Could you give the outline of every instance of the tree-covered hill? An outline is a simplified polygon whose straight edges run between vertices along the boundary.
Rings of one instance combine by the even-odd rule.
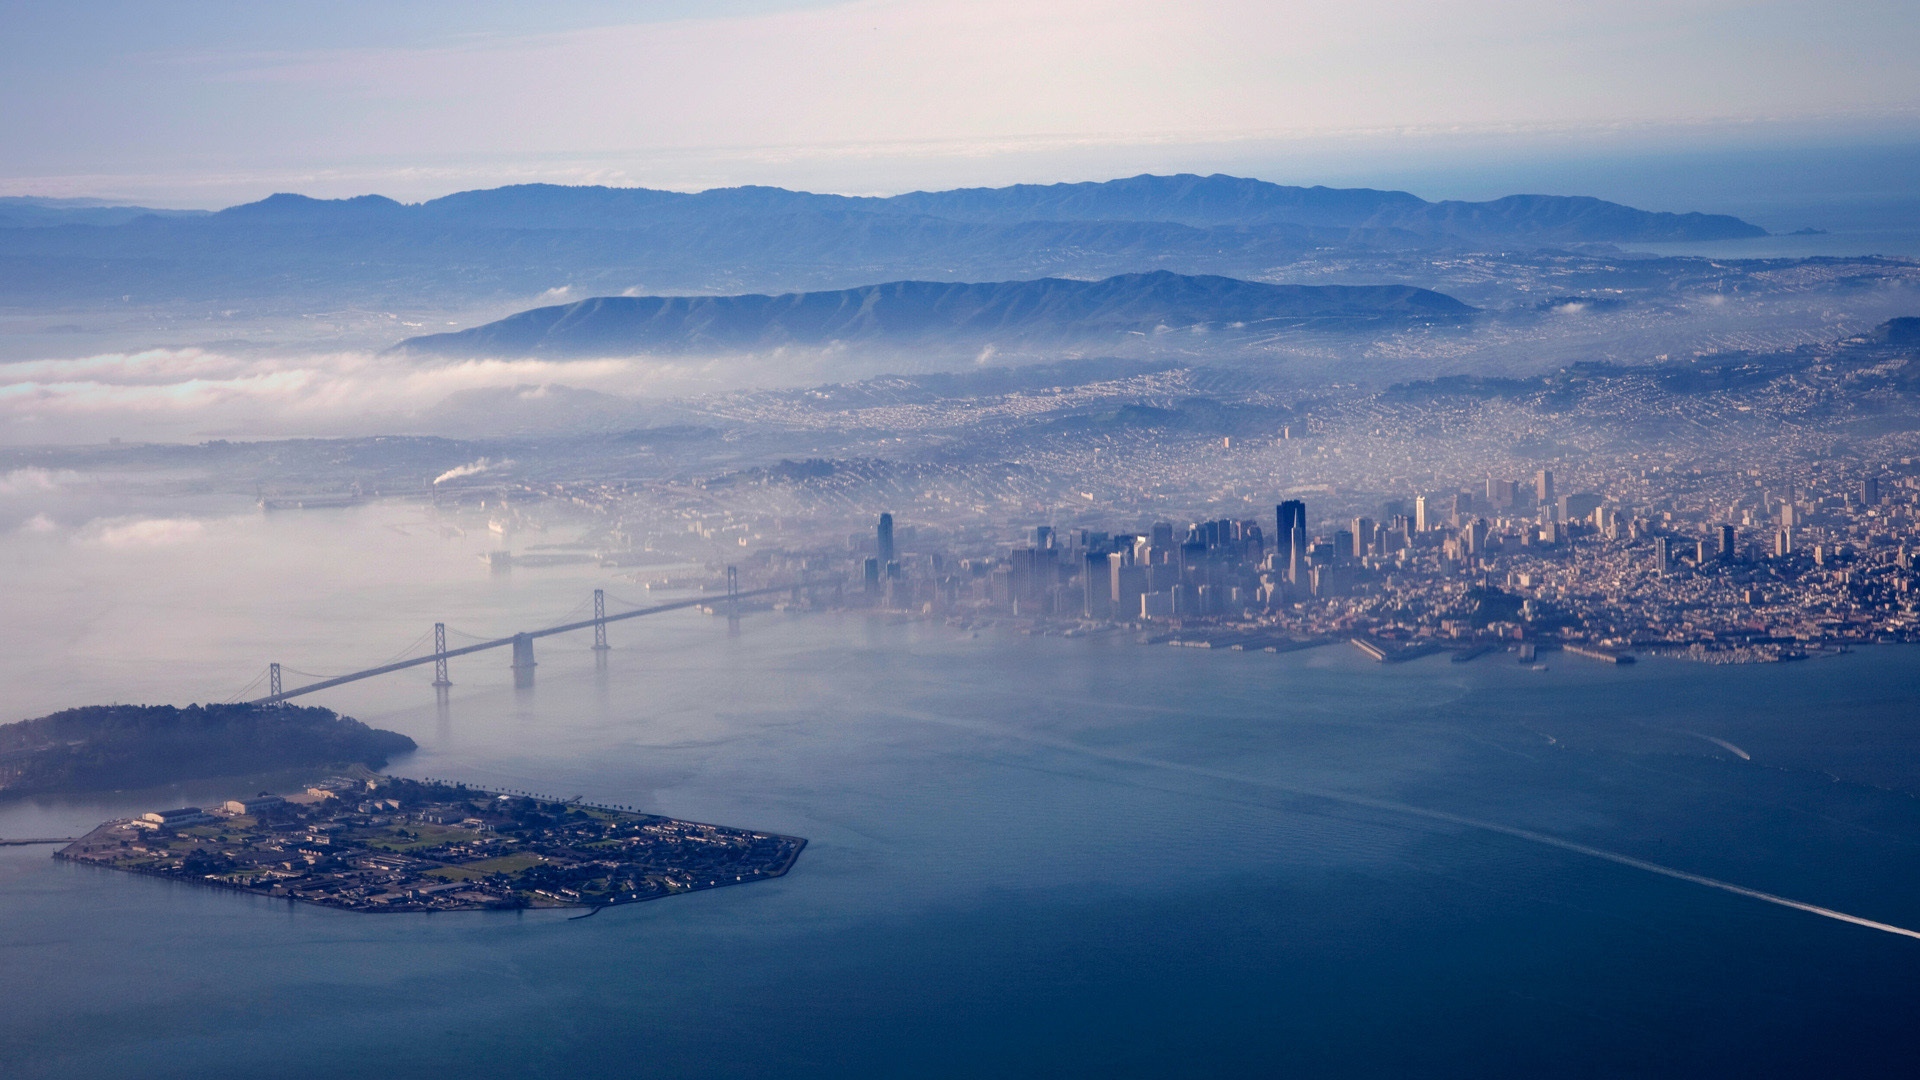
[[[362,763],[378,769],[392,756],[412,751],[417,745],[405,735],[375,728],[324,708],[279,705],[213,704],[182,707],[130,705],[86,706],[0,727],[0,795],[102,790],[153,785],[190,779],[342,763]]]

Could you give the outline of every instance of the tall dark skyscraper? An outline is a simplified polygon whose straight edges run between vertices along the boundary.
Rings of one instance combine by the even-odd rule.
[[[1276,510],[1277,542],[1284,545],[1296,529],[1304,530],[1306,526],[1304,502],[1299,500],[1286,500],[1277,505]]]
[[[1280,558],[1282,567],[1290,581],[1298,581],[1306,555],[1306,523],[1304,502],[1299,500],[1286,500],[1276,506],[1276,553]]]
[[[895,561],[894,525],[891,513],[881,513],[876,530],[877,550],[877,558],[882,567]]]
[[[1084,582],[1083,613],[1087,618],[1105,618],[1112,612],[1109,555],[1089,551],[1084,557],[1085,565],[1083,569]]]

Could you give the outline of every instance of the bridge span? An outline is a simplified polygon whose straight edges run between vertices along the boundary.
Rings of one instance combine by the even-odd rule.
[[[435,687],[451,686],[446,662],[453,658],[499,648],[512,648],[512,665],[517,674],[528,675],[534,666],[533,639],[589,629],[595,630],[594,650],[606,650],[605,626],[609,623],[714,603],[731,603],[747,598],[815,587],[807,582],[742,591],[737,589],[737,577],[733,567],[728,568],[728,591],[722,596],[706,596],[667,603],[606,615],[604,590],[594,589],[594,617],[449,649],[446,645],[445,623],[435,623],[433,653],[321,680],[291,689],[282,689],[280,663],[269,665],[269,694],[247,702],[256,705],[272,704],[337,686],[427,664],[436,665]]]

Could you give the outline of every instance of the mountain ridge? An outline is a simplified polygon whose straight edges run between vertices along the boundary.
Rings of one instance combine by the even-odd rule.
[[[1588,196],[1518,194],[1482,202],[1451,200],[1432,202],[1398,190],[1290,186],[1222,174],[1145,175],[1105,181],[910,192],[891,196],[845,196],[754,185],[686,193],[658,189],[528,184],[469,190],[410,205],[372,194],[330,201],[284,193],[219,211],[221,216],[259,221],[384,220],[470,227],[627,228],[707,217],[834,211],[916,216],[974,223],[1154,221],[1201,227],[1287,224],[1328,228],[1398,229],[1429,237],[1531,237],[1557,242],[1645,242],[1665,240],[1712,240],[1764,236],[1766,231],[1730,215],[1647,211]]]
[[[836,289],[901,279],[974,282],[1046,277],[1094,278],[1160,269],[1251,278],[1331,252],[1399,256],[1416,251],[1521,253],[1578,246],[1764,235],[1757,227],[1725,215],[1655,213],[1587,197],[1517,195],[1488,202],[1429,202],[1405,192],[1358,188],[1289,187],[1243,177],[1184,175],[867,196],[824,195],[756,185],[688,193],[653,189],[531,184],[461,192],[409,205],[377,194],[327,200],[285,193],[211,213],[150,212],[142,209],[0,204],[0,306],[214,304],[217,310],[289,311],[495,304],[569,286],[577,294],[775,292]]]
[[[902,345],[933,339],[961,342],[1076,338],[1094,339],[1179,330],[1255,330],[1290,325],[1460,319],[1476,310],[1447,295],[1407,285],[1276,285],[1225,277],[1156,271],[1088,281],[1060,278],[978,283],[898,281],[840,290],[727,296],[601,297],[531,309],[467,330],[409,338],[394,347],[408,353],[457,356],[676,354],[746,351],[835,344]]]

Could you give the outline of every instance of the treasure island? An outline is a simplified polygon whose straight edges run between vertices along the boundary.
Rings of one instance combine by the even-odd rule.
[[[57,858],[361,912],[413,912],[562,907],[605,907],[781,876],[794,864],[805,839],[685,821],[612,807],[492,792],[453,783],[410,780],[360,771],[355,775],[334,777],[295,795],[258,794],[210,808],[182,807],[107,822],[57,853]]]

